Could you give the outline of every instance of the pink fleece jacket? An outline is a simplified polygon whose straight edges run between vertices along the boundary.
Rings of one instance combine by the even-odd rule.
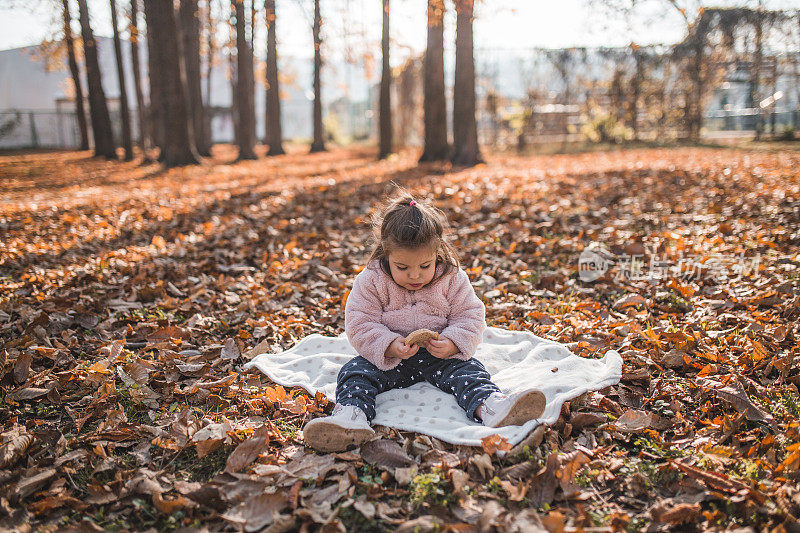
[[[409,290],[396,283],[391,276],[383,272],[377,260],[373,260],[356,276],[345,306],[345,333],[358,354],[370,361],[380,370],[388,370],[398,365],[401,359],[384,357],[385,351],[396,338],[404,338],[413,331],[423,328],[438,332],[441,337],[448,338],[461,350],[452,357],[465,360],[473,357],[486,329],[485,306],[476,294],[465,271],[461,268],[437,280],[444,268],[443,263],[437,263],[433,282],[415,291]]]

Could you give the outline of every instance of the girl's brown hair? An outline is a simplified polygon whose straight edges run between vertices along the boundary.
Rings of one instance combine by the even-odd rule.
[[[397,184],[398,192],[388,199],[380,210],[372,216],[373,235],[377,243],[367,263],[375,259],[379,260],[381,268],[387,275],[391,276],[388,257],[393,251],[399,248],[414,250],[431,247],[436,249],[436,265],[443,264],[444,268],[440,276],[432,280],[431,284],[453,271],[457,270],[460,265],[457,253],[445,239],[445,234],[449,233],[449,226],[446,215],[436,207],[419,202],[413,195]]]

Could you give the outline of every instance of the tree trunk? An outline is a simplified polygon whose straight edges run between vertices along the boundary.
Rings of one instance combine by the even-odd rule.
[[[215,48],[214,43],[214,36],[215,32],[211,6],[212,6],[212,0],[206,0],[206,27],[207,37],[206,80],[205,111],[204,118],[204,136],[210,147],[214,143],[211,134],[211,118],[212,114],[211,91],[211,86],[214,52]]]
[[[128,105],[127,92],[122,53],[117,21],[117,17],[116,0],[109,0],[112,20],[112,28],[119,87],[119,95],[122,135],[122,142],[125,153],[124,160],[130,162],[133,158],[133,154],[130,119],[130,113]]]
[[[756,112],[755,139],[759,141],[764,131],[764,120],[763,111],[760,106],[761,96],[761,66],[763,59],[763,25],[760,13],[757,13],[755,27],[755,46],[753,66],[751,76],[751,88],[753,96],[753,101]]]
[[[613,111],[615,119],[619,122],[623,122],[625,118],[624,107],[624,96],[626,81],[624,78],[624,73],[621,66],[619,64],[615,69],[611,79],[609,95],[610,105]]]
[[[453,113],[454,151],[452,160],[453,164],[470,166],[483,162],[478,143],[476,117],[475,73],[473,51],[473,34],[472,21],[474,0],[456,0],[457,21],[456,36],[456,56]]]
[[[639,141],[639,123],[638,119],[639,111],[639,102],[642,90],[642,85],[644,81],[644,58],[641,52],[634,50],[635,64],[635,69],[634,76],[632,81],[631,108],[630,114],[631,126],[634,141]]]
[[[379,159],[387,158],[392,152],[392,127],[391,104],[391,96],[390,96],[392,77],[389,60],[389,0],[382,0],[383,13],[382,22],[382,75],[380,84],[379,105]]]
[[[154,47],[149,50],[151,56],[154,56],[154,62],[162,92],[160,96],[161,101],[159,118],[162,122],[165,135],[163,151],[163,162],[168,167],[199,163],[200,159],[195,148],[190,123],[188,101],[185,92],[185,81],[181,63],[180,32],[173,6],[171,1],[157,0],[145,0],[144,4],[148,30],[152,37]]]
[[[701,38],[695,48],[693,59],[692,73],[691,77],[692,81],[690,113],[689,122],[689,139],[694,142],[699,142],[701,133],[703,116],[703,95],[705,91],[705,86],[703,72],[705,41]]]
[[[180,22],[181,26],[183,59],[186,75],[188,100],[191,120],[191,125],[197,150],[200,155],[210,156],[210,144],[205,137],[204,112],[202,98],[200,63],[200,20],[197,0],[180,0]]]
[[[772,85],[771,92],[772,97],[778,92],[778,79],[779,75],[778,70],[778,57],[773,57],[772,69],[770,73]],[[777,101],[773,100],[770,112],[770,132],[773,137],[776,137]]]
[[[62,0],[63,7],[64,31],[64,39],[67,49],[68,63],[73,83],[75,95],[76,113],[81,141],[79,150],[89,150],[89,142],[87,125],[85,112],[83,91],[80,77],[80,73],[75,55],[74,44],[71,27],[71,18],[68,0]]]
[[[154,31],[147,22],[146,38],[148,54],[149,106],[147,110],[147,116],[154,145],[159,148],[158,161],[163,162],[165,155],[165,142],[166,134],[164,130],[165,125],[163,117],[166,112],[163,94],[164,94],[162,69],[158,63],[158,46]]]
[[[248,42],[250,53],[251,64],[253,65],[252,86],[250,97],[252,115],[252,119],[249,123],[254,144],[254,145],[258,143],[258,138],[256,129],[255,104],[255,27],[257,19],[257,11],[256,0],[250,0],[250,18],[248,28],[250,34]]]
[[[236,94],[238,117],[239,160],[251,160],[257,158],[254,151],[255,139],[253,123],[255,119],[254,108],[254,78],[252,50],[247,37],[247,27],[245,16],[244,0],[231,0],[235,9],[237,50],[237,73]]]
[[[444,75],[443,57],[444,51],[443,26],[445,9],[444,0],[428,0],[428,25],[427,46],[424,58],[424,149],[420,161],[430,161],[447,159],[450,150],[447,138],[447,120]]]
[[[798,69],[798,62],[800,59],[796,56],[792,62],[793,68],[793,76],[795,80],[795,86],[796,98],[795,109],[792,115],[792,128],[796,131],[800,125],[800,69]],[[798,20],[800,20],[800,14],[798,14]]]
[[[314,20],[313,24],[314,56],[314,65],[313,88],[314,92],[313,113],[313,140],[310,150],[312,152],[325,151],[324,134],[322,119],[321,88],[321,66],[322,62],[321,57],[321,29],[320,0],[314,0]]]
[[[84,57],[87,73],[89,104],[96,156],[103,156],[109,159],[116,159],[116,152],[110,118],[105,95],[102,85],[102,80],[98,60],[97,47],[90,24],[89,13],[86,0],[78,0],[81,30],[83,42]]]
[[[137,104],[137,117],[139,125],[139,144],[145,160],[149,159],[148,153],[151,147],[150,132],[151,128],[149,119],[146,113],[146,107],[141,85],[141,78],[139,45],[139,23],[138,19],[139,9],[139,0],[131,0],[131,5],[130,47],[135,93]]]
[[[265,141],[268,145],[268,156],[285,154],[282,144],[282,133],[277,54],[276,17],[275,0],[265,0],[265,13],[267,28],[266,87],[266,109],[265,126],[266,130]]]

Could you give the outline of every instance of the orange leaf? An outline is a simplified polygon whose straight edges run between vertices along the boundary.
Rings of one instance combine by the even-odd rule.
[[[190,504],[190,501],[179,495],[175,500],[166,500],[162,498],[161,494],[154,492],[152,496],[154,506],[161,512],[165,514],[170,515],[182,509]]]
[[[685,298],[691,297],[695,292],[694,288],[688,285],[680,283],[674,279],[670,279],[667,283],[667,286],[676,290]]]
[[[278,385],[275,387],[266,387],[264,390],[264,397],[268,400],[273,403],[285,401],[284,400],[288,397],[285,390],[282,386]]]
[[[751,339],[751,343],[753,347],[753,364],[757,364],[764,360],[769,354],[763,345],[759,342],[755,340]]]
[[[481,439],[482,447],[485,452],[491,455],[495,454],[498,450],[503,451],[509,451],[512,447],[510,443],[508,443],[507,439],[497,434],[493,434]]]

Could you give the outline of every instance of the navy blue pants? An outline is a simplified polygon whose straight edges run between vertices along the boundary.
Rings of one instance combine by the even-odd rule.
[[[475,410],[484,402],[490,394],[501,391],[491,380],[488,372],[480,361],[473,358],[466,361],[454,358],[443,359],[433,356],[424,348],[420,348],[415,355],[400,362],[395,368],[383,372],[362,356],[357,356],[342,366],[337,378],[336,401],[343,405],[354,405],[363,410],[370,421],[375,417],[375,401],[377,394],[393,389],[409,387],[419,382],[426,381],[446,392],[454,395],[459,405],[464,409],[471,420],[481,422],[474,415]]]

